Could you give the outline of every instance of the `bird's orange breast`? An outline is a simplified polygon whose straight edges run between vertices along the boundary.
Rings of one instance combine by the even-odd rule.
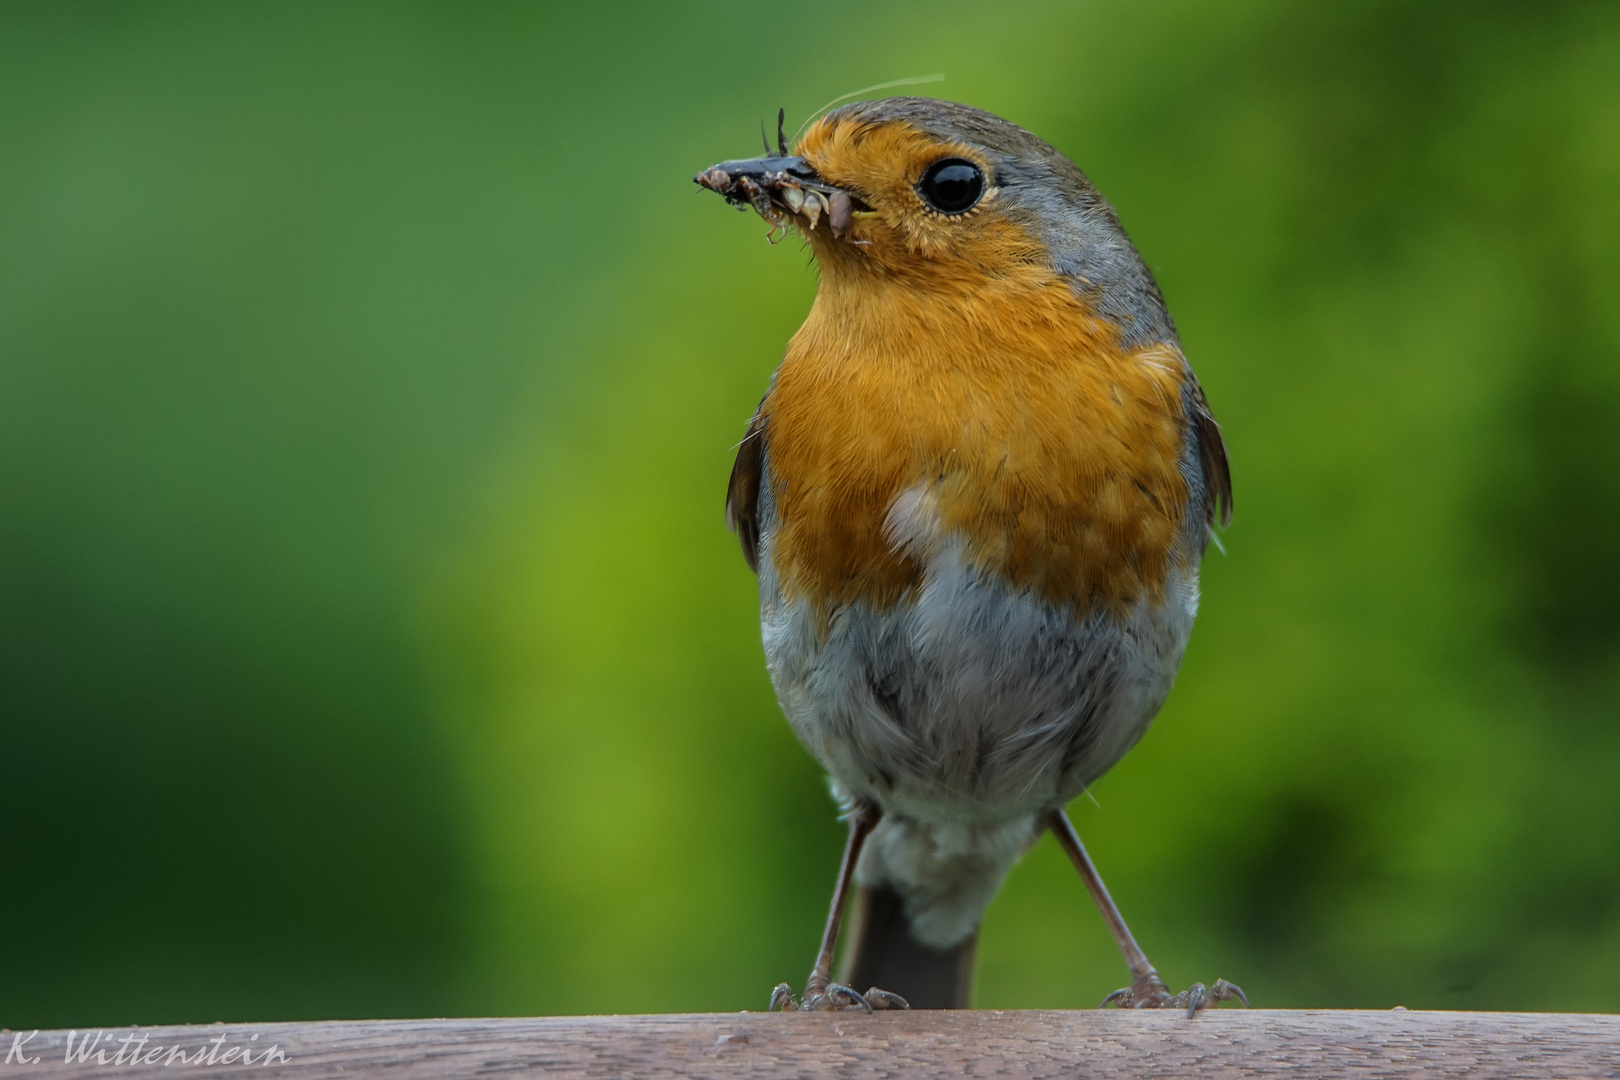
[[[1121,611],[1140,599],[1161,597],[1189,497],[1181,472],[1183,360],[1172,347],[1125,351],[1113,326],[1097,318],[1062,278],[1046,267],[1022,260],[993,274],[967,270],[919,289],[906,275],[859,273],[829,266],[807,321],[792,340],[762,409],[776,513],[770,551],[786,599],[808,598],[824,609],[862,599],[883,609],[919,585],[925,567],[885,533],[885,518],[902,492],[924,490],[938,529],[961,542],[975,568],[1081,615],[1102,607]]]

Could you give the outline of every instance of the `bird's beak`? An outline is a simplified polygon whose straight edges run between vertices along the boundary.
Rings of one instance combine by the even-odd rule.
[[[806,222],[812,232],[824,215],[827,219],[833,235],[840,238],[847,236],[856,204],[848,192],[826,183],[806,160],[800,157],[781,156],[725,161],[713,166],[693,178],[695,183],[719,194],[729,203],[740,208],[751,207],[772,225],[782,225],[784,211]]]

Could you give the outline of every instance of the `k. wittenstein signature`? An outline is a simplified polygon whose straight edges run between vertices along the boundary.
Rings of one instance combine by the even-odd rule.
[[[276,1044],[258,1045],[259,1033],[233,1042],[230,1034],[222,1032],[200,1046],[190,1046],[177,1043],[148,1045],[153,1035],[134,1031],[122,1035],[101,1030],[79,1032],[75,1029],[67,1033],[62,1063],[101,1066],[134,1066],[227,1065],[260,1066],[286,1063],[290,1059]],[[53,1059],[56,1047],[34,1042],[41,1033],[36,1030],[28,1033],[13,1032],[3,1065],[39,1065],[48,1053]]]

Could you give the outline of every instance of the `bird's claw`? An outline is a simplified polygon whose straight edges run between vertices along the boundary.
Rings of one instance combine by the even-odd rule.
[[[1250,1004],[1242,989],[1223,979],[1217,979],[1210,987],[1198,982],[1181,993],[1172,996],[1156,973],[1150,974],[1133,982],[1132,986],[1111,992],[1100,1004],[1098,1008],[1184,1008],[1189,1018],[1194,1017],[1199,1010],[1222,1001],[1238,999],[1246,1009]]]
[[[1244,992],[1237,986],[1219,977],[1211,986],[1207,987],[1201,983],[1196,983],[1170,1000],[1170,1007],[1186,1007],[1188,1019],[1195,1016],[1200,1009],[1226,1000],[1238,1000],[1244,1008],[1249,1008],[1249,1002]]]
[[[897,1009],[909,1010],[910,1006],[908,1001],[900,995],[880,989],[876,987],[870,987],[863,996],[872,1008]]]
[[[770,998],[769,1011],[862,1011],[870,1013],[876,1009],[900,1008],[909,1010],[909,1003],[899,995],[873,987],[863,994],[841,984],[829,983],[821,990],[809,986],[802,1002],[796,999],[789,984],[783,983],[775,987]]]

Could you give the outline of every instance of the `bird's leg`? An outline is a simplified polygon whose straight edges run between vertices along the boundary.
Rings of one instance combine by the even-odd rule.
[[[787,1010],[820,1011],[855,1009],[871,1012],[874,1008],[910,1008],[899,995],[873,988],[863,994],[831,980],[831,967],[848,895],[859,856],[866,840],[881,818],[881,811],[873,807],[858,804],[848,813],[849,832],[818,955],[805,987],[802,1003],[795,1000],[789,983],[779,984],[773,991],[770,1001],[770,1011]]]
[[[1150,1001],[1161,1004],[1170,997],[1164,983],[1135,940],[1089,857],[1081,841],[1064,811],[1060,808],[1051,814],[1050,828],[1070,859],[1099,909],[1132,974],[1132,988],[1128,991],[1117,991],[1110,999],[1127,992],[1135,999],[1134,1004],[1151,1007]]]
[[[1248,1002],[1242,990],[1223,979],[1217,979],[1210,988],[1199,982],[1180,994],[1172,995],[1133,937],[1064,810],[1060,808],[1050,814],[1049,827],[1070,859],[1099,909],[1133,976],[1130,987],[1114,991],[1105,998],[1101,1007],[1112,1005],[1122,1008],[1186,1008],[1189,1018],[1206,1005],[1224,1000],[1237,999],[1247,1008]]]

